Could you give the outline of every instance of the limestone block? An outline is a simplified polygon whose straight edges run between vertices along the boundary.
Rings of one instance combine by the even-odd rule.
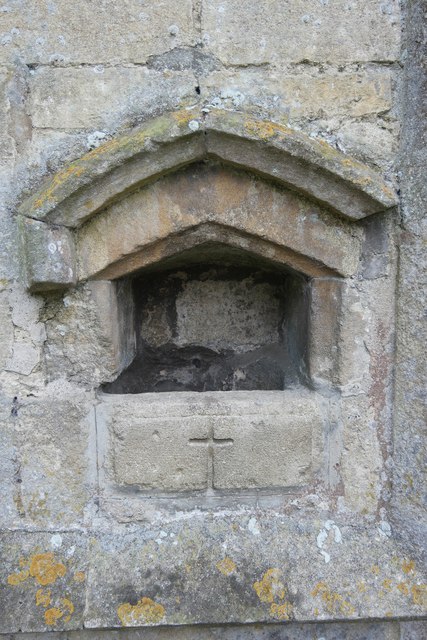
[[[341,313],[341,291],[344,284],[344,280],[315,278],[311,282],[311,310],[309,358],[309,366],[311,379],[316,384],[331,383],[335,385],[338,381],[337,370],[339,359],[339,345],[340,325],[343,320]]]
[[[203,0],[202,5],[203,38],[212,52],[226,64],[237,65],[290,62],[299,62],[304,60],[342,62],[398,59],[400,31],[399,18],[399,3],[393,0],[384,5],[374,0],[358,0],[350,4],[342,0],[334,2],[320,2],[315,1],[284,3],[280,0],[262,0],[256,3],[245,3],[220,0]]]
[[[1,569],[0,592],[0,632],[6,633],[17,632],[39,632],[79,629],[82,625],[85,602],[87,575],[87,540],[83,534],[66,532],[31,532],[16,531],[0,533],[0,563]]]
[[[34,72],[30,78],[31,96],[29,107],[34,127],[41,128],[76,129],[88,128],[108,129],[99,133],[106,137],[109,129],[133,123],[136,118],[147,117],[152,113],[180,107],[187,102],[192,105],[196,96],[194,88],[195,80],[192,72],[162,72],[139,67],[125,68],[121,67],[91,68],[59,68],[43,67]],[[88,136],[88,149],[92,141]],[[100,142],[106,140],[100,137]]]
[[[106,63],[145,62],[148,56],[178,46],[193,44],[191,2],[186,0],[178,4],[165,0],[154,3],[142,3],[137,0],[127,0],[115,5],[108,3],[90,3],[80,0],[71,4],[66,0],[60,0],[51,6],[40,0],[22,5],[11,0],[4,7],[2,14],[2,39],[1,60],[13,60],[18,54],[25,63],[57,64],[70,63],[84,63],[99,64]]]
[[[40,361],[40,349],[27,341],[15,341],[12,347],[12,352],[10,357],[5,364],[5,370],[27,376],[31,374],[39,363]]]
[[[16,452],[14,444],[14,432],[13,423],[10,419],[12,413],[16,408],[16,401],[9,397],[0,396],[0,481],[1,489],[0,512],[0,528],[10,527],[14,522],[18,525],[20,517],[16,517],[17,506],[16,501],[19,500],[19,467],[17,464]]]
[[[313,460],[314,438],[323,428],[323,418],[319,402],[314,395],[302,390],[278,392],[242,392],[172,393],[111,396],[105,395],[96,411],[99,429],[110,432],[107,456],[116,484],[158,493],[206,489],[260,489],[298,485],[309,482],[319,462]]]
[[[397,131],[389,130],[385,128],[380,128],[376,124],[369,122],[347,122],[337,131],[337,137],[340,149],[352,156],[357,158],[365,162],[372,162],[379,166],[391,161],[395,155],[397,148]]]
[[[24,255],[23,260],[25,265],[27,285],[31,291],[44,291],[71,287],[76,281],[76,272],[74,242],[71,234],[67,229],[55,227],[49,227],[44,223],[26,218],[21,218],[20,223]]]
[[[247,279],[240,282],[208,282],[194,281],[186,285],[176,299],[177,331],[176,345],[183,346],[190,344],[202,344],[217,350],[234,348],[238,345],[239,350],[246,351],[258,346],[278,342],[280,338],[278,330],[281,308],[272,286],[266,283],[256,284]]]
[[[8,291],[2,290],[0,292],[0,368],[3,368],[6,362],[10,357],[12,353],[12,350],[14,335],[12,320],[11,315],[11,310],[8,301]]]
[[[10,84],[12,74],[10,68],[3,67],[5,68],[0,68],[0,168],[4,170],[14,162],[16,155],[16,150],[15,143],[11,135],[10,116],[11,118],[9,94]]]
[[[16,486],[14,501],[21,522],[42,528],[59,526],[64,527],[82,522],[85,509],[90,498],[91,473],[88,452],[90,448],[91,422],[87,417],[90,412],[87,395],[81,391],[57,382],[35,398],[18,395],[11,408],[8,424],[14,433]]]
[[[208,447],[197,446],[198,440],[208,438],[208,425],[196,416],[178,418],[171,416],[164,418],[150,418],[134,410],[130,418],[128,403],[125,399],[121,413],[115,406],[112,422],[112,443],[116,484],[123,486],[138,486],[141,490],[174,491],[198,490],[207,488]]]
[[[396,634],[382,635],[385,627],[375,629],[381,634],[375,636],[373,626],[389,612],[395,617],[422,616],[425,612],[422,601],[425,596],[425,579],[422,568],[410,563],[411,555],[402,552],[394,538],[380,534],[377,522],[359,520],[356,526],[338,516],[332,521],[319,510],[311,516],[301,511],[292,514],[259,508],[224,510],[214,515],[197,510],[190,514],[179,512],[175,511],[167,517],[156,516],[148,525],[118,526],[112,531],[98,530],[92,538],[92,558],[85,619],[85,629],[118,628],[129,638],[141,637],[141,627],[159,625],[161,634],[173,625],[173,638],[186,639],[190,629],[178,626],[199,623],[194,638],[208,625],[269,622],[269,633],[263,637],[256,624],[240,627],[239,638],[325,638],[329,640],[396,639]],[[312,622],[304,635],[293,636],[293,623]],[[320,623],[332,620],[336,623],[329,633],[322,630]],[[324,531],[328,538],[320,550],[316,542]],[[209,627],[209,638],[224,638],[221,634],[214,635]],[[328,552],[330,560],[326,563],[321,550]]]
[[[319,429],[320,416],[316,404],[303,394],[299,401],[296,393],[291,400],[288,395],[279,409],[268,404],[263,407],[259,406],[252,414],[240,416],[228,416],[215,420],[213,428],[213,437],[218,446],[214,452],[213,484],[215,489],[249,489],[294,486],[307,484],[312,476],[312,433]]]
[[[131,312],[126,295],[124,300],[116,296],[113,284],[103,282],[99,284],[85,284],[71,290],[64,296],[53,296],[46,300],[45,314],[47,339],[44,352],[48,379],[53,380],[58,377],[58,372],[65,377],[92,388],[115,377],[132,357],[134,345],[133,336],[127,325],[131,323]],[[123,306],[117,304],[119,298]],[[130,316],[125,316],[129,310]]]
[[[427,368],[425,346],[427,338],[425,315],[427,284],[427,274],[426,243],[424,239],[408,232],[401,235],[401,241],[397,327],[396,381],[395,392],[395,422],[394,431],[395,445],[394,458],[395,462],[394,473],[394,506],[406,530],[417,531],[420,542],[425,538],[425,490],[427,483],[426,374]]]
[[[195,226],[213,222],[217,231],[223,224],[225,244],[228,229],[244,234],[238,244],[257,253],[265,240],[290,250],[287,257],[288,264],[297,270],[307,272],[303,256],[307,256],[315,265],[324,264],[331,270],[346,274],[353,272],[358,263],[360,246],[358,230],[312,203],[284,189],[235,170],[206,165],[197,165],[151,184],[115,204],[82,227],[78,237],[78,253],[80,257],[80,279],[101,274],[108,278],[115,278],[144,266],[144,261],[156,261],[188,246],[177,249],[186,229],[192,232]],[[168,236],[177,238],[161,247],[160,240],[167,240]],[[201,227],[199,243],[207,239]],[[150,260],[150,245],[155,248]],[[255,241],[251,243],[247,236],[253,235]],[[118,237],[117,224],[123,232]],[[140,223],[139,216],[143,216],[144,224]],[[270,246],[270,251],[274,260],[274,251]]]
[[[385,111],[391,108],[391,84],[392,76],[389,70],[369,71],[362,73],[341,72],[317,73],[308,70],[297,75],[284,74],[282,70],[269,69],[264,78],[260,69],[242,69],[216,71],[201,79],[202,96],[207,91],[209,103],[220,108],[255,110],[260,109],[274,113],[274,119],[278,118],[280,113],[282,120],[292,123],[300,122],[307,118],[343,116],[347,118],[364,116]]]

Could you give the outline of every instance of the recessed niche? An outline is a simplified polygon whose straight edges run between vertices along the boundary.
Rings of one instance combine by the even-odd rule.
[[[104,385],[103,390],[108,393],[130,393],[188,391],[281,390],[306,381],[306,355],[309,296],[307,280],[301,275],[246,252],[226,247],[218,243],[207,243],[197,248],[184,252],[154,268],[147,269],[133,276],[130,281],[133,299],[136,354],[132,362],[115,381]]]

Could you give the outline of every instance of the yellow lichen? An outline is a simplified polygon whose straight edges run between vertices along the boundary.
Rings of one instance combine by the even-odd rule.
[[[7,580],[8,584],[15,586],[16,586],[21,583],[28,579],[30,573],[28,570],[24,570],[17,573],[15,573],[8,576]]]
[[[63,611],[56,607],[54,607],[45,611],[44,617],[45,619],[45,623],[50,626],[55,625],[60,618],[64,615]]]
[[[71,618],[72,613],[73,614],[74,610],[74,606],[72,602],[67,598],[61,598],[60,601],[62,609],[65,609],[62,614],[66,614],[64,618],[64,622],[68,622]]]
[[[335,615],[339,613],[343,615],[354,615],[356,611],[352,604],[349,601],[345,600],[343,596],[338,593],[331,590],[325,582],[319,582],[312,591],[311,594],[314,597],[320,597],[327,611],[328,612]]]
[[[235,571],[236,567],[236,565],[232,559],[226,556],[223,560],[219,561],[216,565],[217,568],[222,574],[227,576],[231,574]]]
[[[130,626],[137,625],[140,623],[154,624],[160,622],[165,615],[165,608],[160,604],[155,602],[150,598],[146,597],[142,597],[134,606],[129,603],[124,603],[119,606],[117,610],[117,614],[123,626]]]
[[[62,622],[67,623],[71,618],[71,616],[74,611],[74,606],[72,602],[67,598],[60,598],[60,607],[53,607],[45,611],[44,615],[46,624],[50,626],[54,625],[62,618],[63,618]]]
[[[192,120],[195,119],[195,114],[188,110],[181,110],[176,112],[172,113],[172,116],[174,120],[179,124],[177,125],[185,125]]]
[[[49,590],[45,592],[44,593],[43,589],[38,589],[36,593],[36,605],[38,606],[42,605],[44,608],[48,607],[51,603],[51,591]]]
[[[408,573],[414,572],[415,568],[415,564],[413,560],[408,561],[404,560],[402,564],[402,569],[405,574],[410,574]]]
[[[30,564],[30,575],[35,578],[38,583],[43,586],[55,583],[56,579],[65,575],[66,569],[63,564],[55,561],[54,552],[48,552],[46,553],[34,555],[31,559]]]
[[[281,620],[289,620],[293,609],[292,604],[288,602],[285,602],[281,604],[272,603],[270,609],[270,615],[276,619]]]
[[[380,571],[379,566],[377,565],[373,565],[371,568],[371,570],[374,575],[378,575]]]
[[[427,584],[419,584],[421,585],[416,584],[411,587],[411,591],[412,597],[414,604],[424,607],[427,606]]]
[[[271,568],[265,572],[261,580],[253,584],[253,587],[257,594],[261,602],[272,603],[278,599],[280,600],[284,598],[285,594],[285,589],[284,585],[280,580],[280,571],[276,568]]]
[[[76,582],[83,582],[85,579],[85,573],[82,571],[78,571],[74,574],[73,579]]]
[[[391,580],[389,579],[385,579],[384,581],[383,579],[382,585],[385,590],[390,591],[392,588],[392,584],[393,584]]]
[[[401,582],[396,585],[396,587],[400,592],[401,593],[406,596],[409,594],[409,590],[408,586],[405,582]]]
[[[280,134],[285,135],[289,133],[289,129],[279,124],[267,121],[268,122],[264,122],[253,120],[247,120],[244,125],[246,130],[251,134],[255,135],[261,139],[269,139],[275,135]]]
[[[34,203],[33,208],[36,209],[42,207],[44,203],[54,201],[54,194],[55,190],[71,177],[74,176],[79,177],[85,170],[75,162],[55,175],[47,189],[43,192],[42,192]]]

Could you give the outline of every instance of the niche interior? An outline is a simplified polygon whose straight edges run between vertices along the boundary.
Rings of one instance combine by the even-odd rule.
[[[143,270],[116,285],[129,290],[133,300],[128,306],[133,318],[136,352],[133,361],[114,381],[103,386],[104,392],[117,394],[130,393],[187,391],[282,390],[307,381],[307,359],[309,300],[309,283],[307,278],[290,269],[275,265],[248,252],[211,242],[182,253],[156,267]]]

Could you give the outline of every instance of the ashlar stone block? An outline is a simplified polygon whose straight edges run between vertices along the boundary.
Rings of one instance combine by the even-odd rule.
[[[312,478],[320,457],[314,455],[315,445],[323,426],[323,413],[322,404],[317,394],[299,389],[285,391],[249,392],[212,392],[202,393],[186,392],[174,393],[104,396],[97,410],[97,421],[101,440],[106,442],[107,474],[115,485],[157,493],[207,490],[252,490],[291,487],[307,484]]]

